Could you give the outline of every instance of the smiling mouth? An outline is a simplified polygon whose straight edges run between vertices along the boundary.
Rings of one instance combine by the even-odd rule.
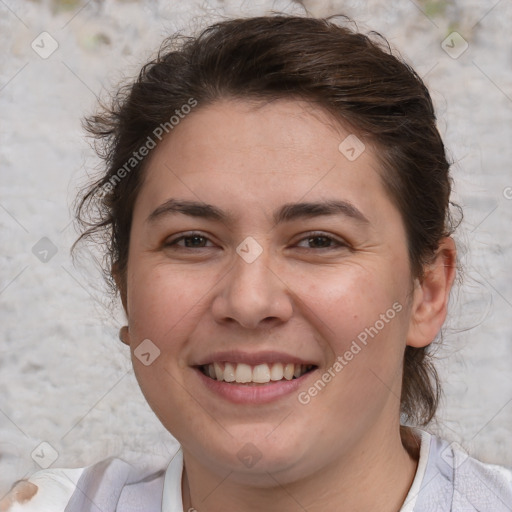
[[[261,384],[267,384],[271,382],[288,381],[299,378],[317,368],[315,365],[309,365],[289,363],[274,363],[268,364],[264,363],[252,366],[244,363],[218,362],[208,364],[202,365],[197,367],[204,375],[214,380],[236,384],[254,385]]]

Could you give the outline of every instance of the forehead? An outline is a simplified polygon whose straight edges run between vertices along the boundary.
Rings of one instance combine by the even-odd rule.
[[[380,174],[381,170],[372,146],[365,143],[321,109],[308,103],[295,100],[281,100],[259,103],[236,100],[223,100],[212,104],[198,107],[181,121],[153,152],[147,165],[145,181],[141,194],[153,204],[160,203],[175,195],[212,203],[240,200],[240,207],[271,205],[286,202],[347,196],[370,209],[376,195],[387,199]]]
[[[282,160],[286,154],[292,152],[298,155],[309,155],[322,163],[331,160],[334,153],[337,157],[339,141],[351,133],[320,107],[304,101],[279,99],[265,102],[255,100],[223,99],[196,109],[166,138],[160,148],[162,150],[180,147],[181,152],[188,158],[206,156],[202,151],[206,150],[209,157],[227,155],[231,161],[237,152],[262,160],[271,153],[273,159],[277,158],[276,164]],[[295,158],[289,163],[294,164]],[[281,166],[286,171],[286,166]]]

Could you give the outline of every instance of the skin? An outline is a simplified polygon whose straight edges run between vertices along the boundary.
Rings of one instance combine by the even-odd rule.
[[[326,113],[301,101],[281,100],[264,105],[231,99],[200,107],[185,118],[153,152],[147,166],[144,183],[135,204],[126,279],[117,276],[129,324],[123,338],[133,352],[143,339],[151,339],[161,353],[148,367],[133,355],[134,370],[144,395],[161,421],[182,445],[185,469],[182,483],[184,510],[194,506],[199,512],[242,511],[398,510],[406,497],[417,467],[417,453],[408,454],[400,439],[399,416],[403,355],[406,345],[425,346],[433,340],[444,322],[449,293],[455,274],[455,247],[452,239],[442,239],[438,253],[420,281],[411,275],[402,218],[383,186],[375,149],[367,142],[365,151],[354,161],[349,161],[337,148],[350,131],[336,123]],[[373,325],[397,302],[403,309],[306,405],[299,403],[296,392],[266,405],[233,404],[206,389],[192,366],[212,351],[238,349],[249,352],[277,350],[315,362],[318,368],[299,391],[306,391],[347,349],[364,329]],[[272,215],[286,203],[319,202],[341,198],[359,210],[368,222],[340,214],[319,216],[275,224]],[[148,220],[152,212],[171,198],[205,202],[233,215],[224,222],[177,213]],[[246,263],[235,250],[248,235],[256,239],[263,252],[253,263]],[[248,443],[254,444],[262,458],[251,467],[244,466],[236,454]],[[193,248],[175,240],[191,231],[205,238],[194,239]],[[333,239],[310,239],[312,231]]]
[[[8,512],[14,505],[19,504],[25,504],[28,502],[37,494],[38,488],[35,484],[27,481],[20,481],[15,484],[11,490],[0,502],[0,512]]]

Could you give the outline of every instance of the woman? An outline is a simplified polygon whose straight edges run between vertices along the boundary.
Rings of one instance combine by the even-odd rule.
[[[333,21],[286,16],[230,20],[212,26],[196,38],[167,41],[156,60],[145,66],[134,84],[119,93],[111,108],[88,120],[88,129],[102,144],[106,173],[87,190],[78,210],[87,237],[103,234],[111,282],[119,292],[129,324],[120,330],[120,339],[130,347],[135,374],[149,405],[182,446],[165,472],[147,475],[114,458],[84,469],[43,471],[15,487],[3,505],[3,510],[102,511],[340,510],[419,511],[511,510],[512,504],[512,473],[504,468],[483,464],[417,427],[427,425],[436,412],[440,390],[427,350],[445,322],[449,295],[456,272],[456,251],[449,208],[450,187],[449,167],[428,91],[414,71],[392,54],[383,39],[373,40]]]

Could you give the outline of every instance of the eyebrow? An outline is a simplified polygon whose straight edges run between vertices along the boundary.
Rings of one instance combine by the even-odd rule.
[[[342,200],[330,200],[321,202],[312,202],[290,203],[284,205],[274,213],[273,218],[275,224],[278,224],[295,220],[319,217],[319,216],[340,215],[350,218],[363,224],[370,224],[369,220],[364,216],[362,212],[349,202]],[[146,221],[152,223],[163,217],[176,214],[182,214],[195,217],[227,223],[233,222],[236,216],[209,204],[197,201],[170,199],[156,208],[148,217]]]

